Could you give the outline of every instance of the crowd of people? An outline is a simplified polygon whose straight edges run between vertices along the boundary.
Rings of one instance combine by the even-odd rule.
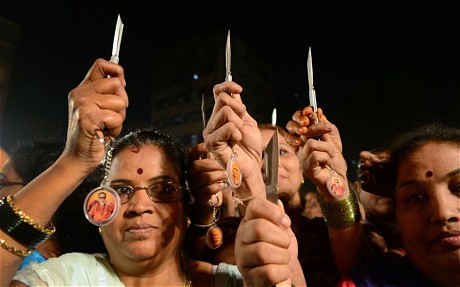
[[[20,145],[10,153],[0,175],[0,258],[1,286],[319,286],[460,286],[460,129],[434,123],[426,124],[405,133],[380,150],[362,150],[360,156],[356,182],[351,181],[338,126],[328,120],[321,108],[316,111],[310,106],[293,113],[292,119],[284,126],[257,122],[246,109],[242,96],[242,87],[232,80],[216,84],[213,89],[215,101],[213,111],[203,131],[204,141],[186,150],[172,135],[153,127],[122,133],[129,102],[123,66],[98,58],[81,83],[69,93],[69,117],[67,137],[63,142],[35,142],[29,145]],[[275,133],[279,135],[278,205],[266,200],[263,150]],[[307,179],[317,188],[302,194],[300,189]]]

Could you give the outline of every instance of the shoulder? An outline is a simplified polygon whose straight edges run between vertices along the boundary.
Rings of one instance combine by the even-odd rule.
[[[30,286],[35,285],[64,286],[79,286],[101,285],[101,280],[114,286],[122,286],[118,277],[110,265],[105,255],[101,254],[71,253],[67,253],[55,258],[51,258],[39,264],[33,262],[15,275],[14,279],[25,283]]]

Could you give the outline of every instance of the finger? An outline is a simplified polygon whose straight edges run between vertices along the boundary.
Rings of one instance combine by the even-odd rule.
[[[302,141],[306,142],[309,139],[317,139],[321,137],[323,135],[329,133],[333,131],[333,125],[328,122],[320,122],[317,124],[313,124],[309,126],[307,130],[301,137]]]
[[[243,277],[244,281],[244,286],[259,287],[273,286],[273,285],[284,281],[289,279],[291,275],[291,271],[289,267],[285,265],[275,265],[277,264],[266,265],[250,268],[245,267],[238,265],[238,269],[242,270]]]
[[[308,118],[314,113],[314,108],[312,106],[308,106],[304,108],[301,113],[302,113],[302,115]]]
[[[243,221],[248,221],[256,219],[264,219],[272,223],[285,229],[289,228],[291,223],[290,219],[285,213],[283,209],[276,205],[264,199],[259,198],[255,198],[248,203]]]
[[[279,265],[289,264],[290,258],[289,250],[285,247],[280,247],[276,245],[265,242],[257,242],[243,246],[246,254],[251,254],[254,256],[249,256],[244,259],[244,265],[249,267],[250,266],[256,266],[272,264],[281,264]]]
[[[286,128],[290,134],[297,135],[299,136],[302,135],[307,132],[307,127],[303,125],[302,125],[297,122],[293,120],[291,120],[286,124]]]
[[[99,58],[94,62],[92,66],[83,80],[80,84],[81,85],[96,81],[105,78],[109,75],[112,77],[117,78],[123,83],[124,87],[126,84],[123,67],[115,63],[106,60],[101,58]]]
[[[286,133],[284,137],[287,144],[296,152],[297,152],[302,145],[303,143],[303,141],[298,137],[289,133]]]
[[[198,144],[193,146],[189,149],[187,155],[189,163],[190,162],[192,162],[201,158],[207,153],[208,153],[208,150],[204,144],[205,143],[200,143]]]
[[[242,90],[243,91],[242,87],[235,82],[229,81],[227,81],[220,84],[218,84],[213,87],[213,91],[214,99],[217,100],[218,95],[222,93],[231,94],[241,94]]]
[[[122,125],[125,118],[125,113],[120,113],[109,110],[103,110],[96,108],[98,109],[82,109],[80,112],[81,126],[83,130],[87,131],[88,134],[94,135],[94,132],[98,130],[105,131],[106,134],[112,136],[110,137],[115,137],[119,135],[122,129]]]

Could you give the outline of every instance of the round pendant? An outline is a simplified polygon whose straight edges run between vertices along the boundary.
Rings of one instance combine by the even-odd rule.
[[[221,229],[217,226],[215,225],[211,227],[210,227],[207,232],[206,235],[206,243],[208,247],[212,249],[216,249],[220,247],[222,245],[223,241],[223,233]]]
[[[335,197],[342,197],[344,194],[345,190],[345,186],[344,181],[341,176],[336,173],[335,171],[331,171],[331,175],[329,179],[327,180],[326,185],[327,183],[327,188],[330,194]]]
[[[108,224],[112,222],[116,215],[119,210],[120,205],[121,205],[119,196],[117,192],[112,188],[107,186],[99,186],[88,193],[84,202],[84,206],[83,207],[85,216],[90,223],[97,226],[103,226]]]
[[[242,178],[242,176],[238,162],[232,158],[227,164],[227,168],[226,171],[230,186],[234,188],[238,188],[241,184]]]

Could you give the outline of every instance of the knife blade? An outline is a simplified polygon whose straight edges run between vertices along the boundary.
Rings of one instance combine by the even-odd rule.
[[[266,193],[266,198],[273,203],[278,204],[278,182],[279,160],[279,156],[278,129],[276,128],[274,133],[264,150],[265,179]]]
[[[226,44],[225,53],[226,73],[225,81],[232,81],[231,68],[231,51],[230,34],[230,30],[228,30],[227,40]]]
[[[119,14],[118,15],[116,26],[113,43],[112,51],[112,55],[110,61],[118,64],[119,60],[119,54],[121,42],[123,31],[124,25]]]
[[[315,93],[314,87],[313,80],[313,69],[312,64],[311,47],[309,47],[307,62],[308,86],[309,84],[309,100],[310,104],[313,108],[314,112],[317,112],[316,91]],[[315,123],[318,123],[318,117],[315,118]]]

